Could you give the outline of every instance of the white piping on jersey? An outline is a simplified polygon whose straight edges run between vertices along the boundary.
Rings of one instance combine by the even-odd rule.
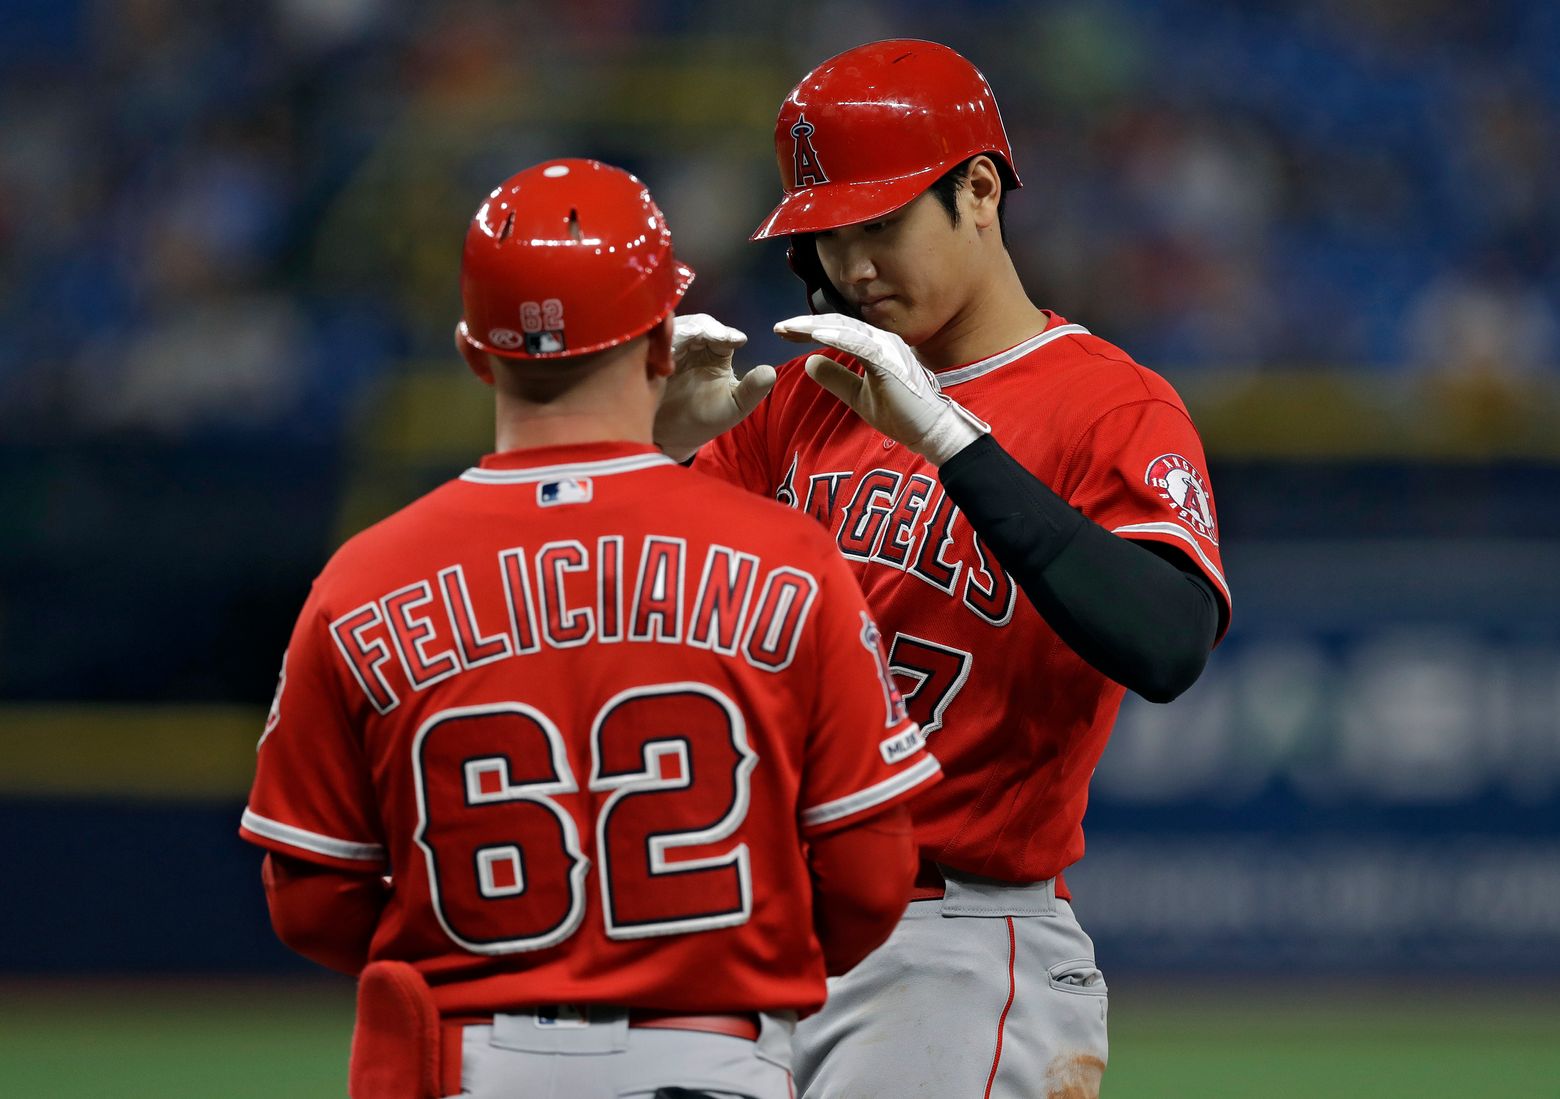
[[[460,475],[460,480],[482,484],[523,484],[584,477],[596,477],[641,470],[658,466],[677,464],[663,454],[655,453],[571,464],[519,469],[492,469],[472,467]]]
[[[1090,334],[1086,328],[1077,324],[1066,324],[1042,333],[1006,351],[969,365],[937,374],[937,379],[940,389],[974,379],[1015,361],[1052,341],[1067,335]]]
[[[1128,525],[1114,528],[1112,534],[1127,535],[1135,533],[1156,533],[1172,535],[1190,545],[1197,557],[1223,590],[1227,600],[1232,600],[1227,583],[1222,575],[1191,534],[1181,526],[1168,522],[1154,522]]]
[[[384,846],[376,843],[363,843],[337,839],[263,817],[246,808],[243,813],[241,822],[244,827],[257,835],[304,850],[341,859],[382,863],[387,855]]]
[[[940,765],[936,758],[928,754],[912,767],[882,782],[839,799],[806,809],[800,814],[803,826],[811,826],[834,821],[880,804],[925,781],[940,771]]]

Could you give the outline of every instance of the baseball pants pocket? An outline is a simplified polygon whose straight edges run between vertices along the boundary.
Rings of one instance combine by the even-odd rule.
[[[1048,972],[1051,983],[1058,991],[1080,994],[1106,996],[1108,991],[1105,984],[1103,973],[1097,967],[1092,958],[1078,958],[1051,965]]]
[[[1054,917],[1015,920],[1020,952],[1027,955],[1031,973],[1045,981],[1039,1009],[1013,1021],[1014,1044],[1031,1047],[1019,1059],[1038,1073],[1033,1091],[1021,1075],[1009,1090],[995,1085],[990,1094],[1016,1097],[1036,1094],[1061,1099],[1096,1099],[1108,1058],[1108,986],[1095,958],[1092,942],[1078,923],[1067,901],[1058,900]],[[1026,1030],[1032,1026],[1043,1034],[1043,1041],[1033,1042]],[[1026,949],[1024,939],[1035,939]]]

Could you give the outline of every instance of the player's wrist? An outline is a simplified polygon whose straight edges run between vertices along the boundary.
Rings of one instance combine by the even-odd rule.
[[[690,466],[703,445],[696,445],[690,448],[674,446],[669,444],[655,443],[665,456],[680,465]]]
[[[724,410],[711,407],[717,403],[704,394],[702,400],[691,400],[680,394],[683,399],[674,401],[664,400],[658,412],[652,432],[652,441],[667,456],[680,464],[694,457],[699,449],[729,428]]]
[[[942,413],[912,449],[936,466],[941,466],[979,439],[990,434],[990,426],[951,399]]]

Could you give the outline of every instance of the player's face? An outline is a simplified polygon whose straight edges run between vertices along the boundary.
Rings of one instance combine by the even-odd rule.
[[[928,193],[881,219],[817,233],[814,238],[823,270],[840,293],[859,310],[863,320],[898,335],[913,347],[935,336],[961,310],[973,284],[969,266],[974,258],[974,231],[967,217],[956,227],[935,195]]]

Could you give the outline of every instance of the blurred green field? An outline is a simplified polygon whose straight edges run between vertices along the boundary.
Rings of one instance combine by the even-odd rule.
[[[1111,997],[1112,1055],[1104,1092],[1106,1099],[1423,1099],[1450,1097],[1560,1099],[1560,989],[1503,991],[1457,986],[1362,990],[1358,982],[1293,990],[1259,986],[1179,988],[1119,981]],[[351,985],[344,980],[300,983],[226,982],[91,983],[9,982],[0,985],[0,1093],[49,1099],[335,1099],[344,1094],[345,1063],[351,1024]]]

